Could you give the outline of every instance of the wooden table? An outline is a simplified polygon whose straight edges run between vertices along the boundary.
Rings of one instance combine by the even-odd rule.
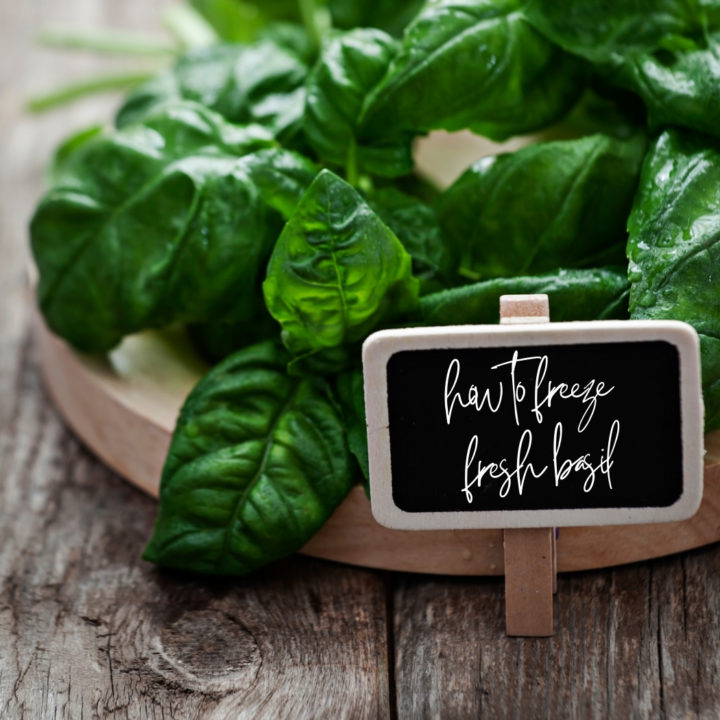
[[[0,4],[0,148],[0,717],[5,718],[434,718],[717,718],[720,714],[720,551],[717,546],[666,559],[610,570],[561,576],[558,583],[556,634],[551,640],[508,639],[504,633],[502,580],[444,578],[383,573],[295,557],[241,580],[212,581],[159,571],[139,559],[155,515],[156,504],[103,467],[66,430],[41,388],[28,335],[29,304],[24,281],[27,220],[40,193],[42,167],[56,141],[68,130],[109,114],[112,103],[92,100],[38,119],[24,115],[20,104],[27,94],[98,67],[123,63],[35,49],[31,41],[38,27],[50,21],[87,27],[153,28],[162,3],[141,0],[30,0]]]

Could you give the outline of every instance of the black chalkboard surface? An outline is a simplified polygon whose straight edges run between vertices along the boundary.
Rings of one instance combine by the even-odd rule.
[[[560,323],[531,327],[425,328],[378,333],[367,341],[364,352],[373,510],[379,521],[392,527],[416,528],[505,527],[653,522],[691,516],[697,508],[702,494],[702,418],[696,333],[683,323],[627,322]]]

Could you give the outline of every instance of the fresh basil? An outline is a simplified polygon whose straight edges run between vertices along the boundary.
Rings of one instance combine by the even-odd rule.
[[[307,65],[296,53],[268,40],[263,40],[251,45],[226,44],[191,50],[180,58],[173,69],[152,79],[130,94],[117,115],[116,124],[122,127],[141,121],[167,103],[182,100],[196,101],[217,112],[233,123],[260,123],[281,139],[291,137],[297,132],[303,113],[305,94],[303,83],[308,71]]]
[[[283,229],[271,256],[263,288],[268,310],[281,325],[283,342],[293,355],[300,356],[338,348],[343,345],[361,340],[384,319],[412,308],[418,300],[418,280],[412,276],[410,256],[396,237],[350,185],[328,170],[323,170],[317,176]]]
[[[720,70],[718,63],[720,40],[720,4],[714,1],[699,3],[682,0],[640,0],[630,3],[620,0],[592,0],[588,2],[563,4],[548,0],[529,0],[525,12],[530,22],[551,40],[570,52],[593,62],[598,72],[610,82],[630,89],[642,98],[648,109],[650,123],[654,128],[669,124],[678,125],[720,136]]]
[[[234,321],[250,319],[258,305],[258,285],[262,264],[269,255],[268,210],[240,157],[273,144],[268,133],[258,127],[240,127],[227,124],[217,115],[197,105],[179,105],[149,119],[145,124],[91,139],[64,163],[56,184],[41,202],[31,222],[32,247],[39,272],[38,299],[49,327],[83,351],[100,352],[110,349],[126,334],[175,322]]]
[[[720,297],[716,291],[720,230],[720,139],[720,52],[720,4],[715,0],[592,0],[570,4],[549,0],[329,0],[189,0],[224,42],[181,54],[173,67],[130,94],[116,118],[117,130],[90,129],[73,135],[58,149],[48,175],[52,185],[33,215],[30,237],[39,274],[38,301],[50,328],[81,350],[104,353],[131,332],[182,324],[198,353],[211,362],[223,359],[190,394],[179,419],[163,475],[159,518],[146,558],[163,565],[210,573],[242,574],[302,547],[368,467],[360,345],[377,328],[495,323],[501,294],[547,293],[553,319],[672,318],[693,323],[700,335],[707,430],[720,427]],[[497,140],[542,129],[542,143],[477,161],[444,193],[414,170],[411,151],[416,137],[434,129],[469,130]]]
[[[581,69],[577,62],[547,40],[525,21],[519,0],[436,0],[427,4],[405,30],[400,48],[382,81],[369,97],[364,111],[361,130],[364,138],[382,138],[401,132],[419,133],[439,128],[454,130],[467,128],[497,140],[539,128],[564,115],[582,90]]]
[[[633,199],[645,148],[645,139],[640,135],[624,140],[597,134],[573,140],[538,143],[513,153],[487,157],[474,164],[443,195],[438,202],[443,230],[453,244],[462,248],[461,273],[471,279],[549,272],[559,267],[583,267],[625,262],[625,224]]]
[[[642,97],[647,107],[650,124],[655,127],[678,125],[720,137],[720,31],[700,37],[697,42],[673,49],[663,49],[654,53],[641,53],[628,58],[623,62],[616,79]]]
[[[348,170],[349,177],[361,171],[392,177],[411,173],[413,166],[410,145],[410,137],[406,136],[380,143],[359,143],[357,136],[357,125],[367,96],[382,78],[396,50],[396,41],[381,31],[372,29],[356,29],[331,40],[323,50],[320,58],[307,81],[307,95],[303,126],[307,140],[320,158],[330,165],[336,165]]]
[[[607,63],[627,55],[687,45],[686,36],[701,32],[711,19],[717,19],[718,10],[713,8],[714,3],[700,3],[678,0],[585,0],[581,3],[562,3],[555,0],[527,0],[523,11],[530,22],[554,42],[569,51],[597,63]]]
[[[720,265],[720,147],[707,139],[677,130],[670,130],[661,134],[649,152],[643,167],[639,190],[628,223],[630,238],[628,243],[631,317],[638,318],[683,320],[693,325],[700,335],[707,430],[720,427],[720,294],[718,290],[718,269]]]
[[[342,420],[327,383],[320,379],[290,379],[283,370],[288,359],[276,343],[264,343],[236,353],[209,372],[188,397],[180,415],[163,472],[159,511],[154,533],[144,555],[147,560],[170,567],[215,574],[241,574],[300,549],[320,527],[349,492],[353,480]]]
[[[598,269],[561,270],[543,275],[522,277],[498,278],[452,288],[425,296],[409,324],[435,326],[471,324],[492,324],[498,321],[499,297],[505,294],[526,294],[543,293],[549,296],[551,317],[556,321],[565,321],[622,318],[628,318],[628,300],[629,286],[624,270],[620,268],[602,268]]]

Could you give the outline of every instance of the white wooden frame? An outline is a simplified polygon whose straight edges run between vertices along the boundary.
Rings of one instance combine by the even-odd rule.
[[[620,525],[676,521],[691,517],[698,509],[703,493],[703,414],[698,335],[690,325],[676,321],[604,321],[515,325],[429,327],[379,331],[368,337],[363,346],[363,357],[370,469],[371,504],[374,517],[381,525],[396,529],[462,529]],[[488,347],[588,344],[639,341],[666,341],[678,348],[680,360],[681,418],[683,453],[683,494],[669,507],[435,512],[419,513],[403,511],[394,504],[392,496],[389,421],[387,398],[387,364],[392,355],[400,351],[413,350]]]

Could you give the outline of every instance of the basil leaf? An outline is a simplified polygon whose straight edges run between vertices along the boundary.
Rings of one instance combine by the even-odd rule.
[[[470,168],[441,196],[439,204],[442,227],[450,242],[463,248],[461,273],[470,278],[532,274],[551,271],[559,267],[581,267],[625,262],[625,225],[637,183],[646,141],[639,135],[625,141],[597,134],[578,139],[534,144],[513,153],[484,158]]]
[[[359,144],[356,136],[357,125],[366,96],[382,78],[396,50],[396,41],[380,30],[358,29],[332,39],[324,48],[318,62],[308,78],[306,103],[303,125],[306,139],[321,159],[327,163],[349,168],[391,177],[411,173],[413,166],[409,137],[401,138],[394,142]]]
[[[581,3],[559,3],[554,0],[527,0],[524,11],[529,21],[555,43],[569,51],[595,62],[606,62],[621,56],[684,44],[684,37],[701,32],[710,20],[717,20],[718,11],[711,7],[710,3],[702,4],[680,0],[585,0]]]
[[[675,130],[662,133],[649,152],[643,167],[639,189],[628,223],[630,237],[628,242],[629,276],[631,282],[630,309],[632,318],[675,319],[691,323],[700,334],[707,430],[720,426],[720,295],[718,291],[717,269],[720,265],[720,148],[701,136],[697,137]]]
[[[469,129],[495,139],[501,139],[545,126],[565,113],[577,98],[582,88],[580,65],[574,59],[549,42],[525,21],[520,2],[513,0],[435,0],[427,3],[405,31],[400,49],[383,80],[369,97],[362,120],[363,138],[380,138],[403,131],[415,133],[440,128],[450,130]]]
[[[257,127],[237,127],[224,122],[218,115],[191,103],[166,109],[143,124],[90,140],[64,162],[57,184],[41,202],[31,222],[32,247],[39,273],[38,300],[49,326],[76,347],[89,353],[110,350],[126,334],[175,322],[236,321],[251,319],[258,307],[259,270],[269,254],[268,212],[240,156],[272,144],[269,134]]]
[[[342,345],[361,340],[386,317],[406,311],[417,303],[418,281],[411,275],[411,259],[391,230],[387,228],[351,186],[328,170],[323,170],[317,176],[283,229],[271,256],[263,289],[268,309],[282,327],[283,342],[293,355],[299,355],[337,348]]]
[[[318,379],[290,379],[283,370],[288,358],[275,343],[264,343],[236,353],[208,373],[189,396],[181,412],[163,472],[158,515],[154,532],[143,558],[162,565],[204,573],[240,575],[299,550],[322,525],[348,493],[352,485],[352,473],[341,419],[326,382]]]
[[[647,106],[650,124],[654,127],[672,124],[720,136],[720,65],[720,33],[716,33],[704,37],[690,47],[633,55],[624,61],[615,79],[641,96]]]
[[[413,317],[414,324],[436,326],[470,324],[491,324],[499,322],[499,297],[504,294],[525,294],[544,293],[549,295],[551,317],[555,321],[589,320],[627,317],[628,282],[623,270],[618,267],[580,270],[561,270],[540,276],[499,278],[453,288],[428,295],[421,299],[419,308]]]
[[[413,274],[420,280],[421,295],[446,287],[456,267],[456,258],[441,231],[438,218],[434,209],[420,200],[392,187],[376,189],[367,201],[380,218],[395,234],[412,257]]]
[[[264,40],[251,45],[220,44],[190,51],[180,57],[173,69],[152,79],[130,94],[116,117],[117,127],[123,127],[141,121],[168,103],[183,100],[197,101],[235,123],[261,123],[281,139],[291,138],[298,129],[302,116],[305,95],[303,85],[308,69],[303,60],[294,53],[268,40]]]

